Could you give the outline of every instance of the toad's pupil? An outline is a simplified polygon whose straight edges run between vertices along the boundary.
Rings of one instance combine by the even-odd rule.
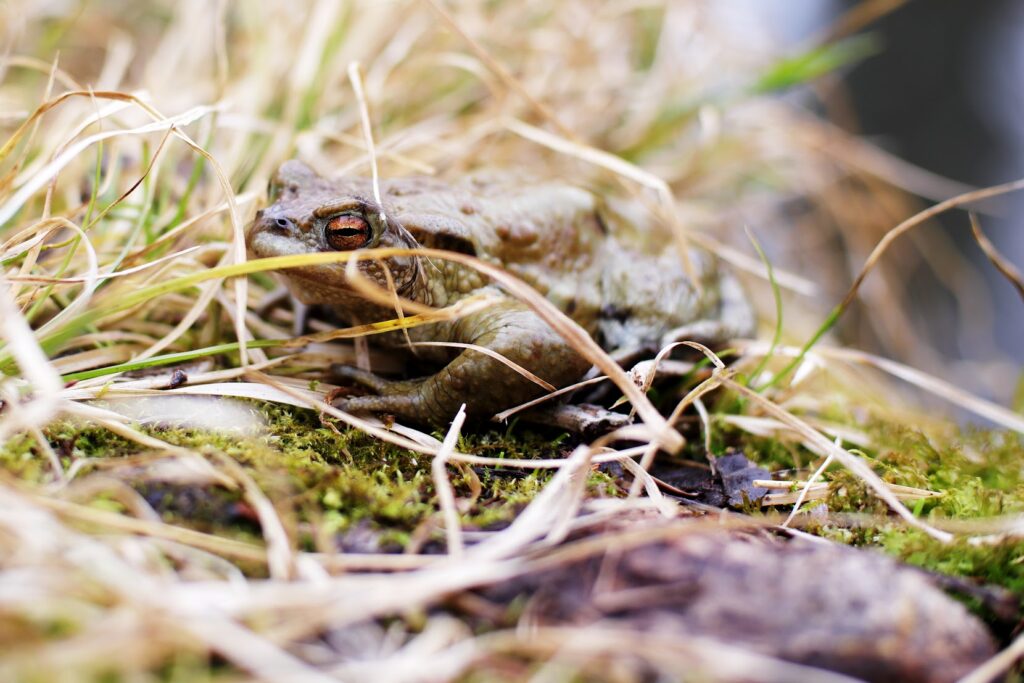
[[[351,215],[343,215],[331,219],[326,226],[326,239],[331,248],[338,250],[345,250],[361,248],[367,244],[369,233],[368,223],[360,217]]]

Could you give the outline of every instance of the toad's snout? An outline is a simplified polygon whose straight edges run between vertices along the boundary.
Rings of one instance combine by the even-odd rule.
[[[271,245],[288,242],[298,237],[298,228],[295,222],[283,212],[272,206],[258,211],[246,235],[246,245],[250,253],[259,256],[269,256],[277,254],[266,252],[278,250],[268,249]]]

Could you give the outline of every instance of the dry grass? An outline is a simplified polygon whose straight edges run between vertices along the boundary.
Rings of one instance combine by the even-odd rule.
[[[15,644],[0,661],[0,679],[91,680],[113,671],[127,680],[197,676],[262,681],[433,680],[456,678],[491,658],[514,653],[543,663],[536,680],[566,677],[593,654],[633,639],[638,656],[672,677],[698,670],[715,679],[795,680],[802,670],[718,643],[665,649],[651,637],[577,629],[476,634],[449,617],[424,615],[446,595],[527,572],[572,531],[637,509],[675,518],[685,513],[644,471],[659,450],[676,452],[684,442],[672,425],[691,404],[700,412],[706,436],[723,426],[785,437],[848,467],[901,517],[940,539],[988,534],[989,528],[943,530],[924,523],[849,447],[866,439],[850,426],[828,425],[817,410],[832,401],[813,380],[825,377],[869,411],[893,412],[850,366],[872,366],[1011,430],[1024,432],[1024,417],[911,367],[851,349],[744,344],[735,364],[721,364],[665,418],[637,384],[653,366],[629,374],[550,303],[500,269],[462,255],[433,253],[478,268],[536,310],[596,365],[636,411],[637,423],[618,434],[642,445],[614,451],[611,439],[580,445],[566,458],[499,460],[458,451],[459,419],[443,441],[413,428],[349,415],[321,403],[329,385],[309,386],[328,362],[354,362],[359,351],[341,341],[466,313],[487,301],[467,301],[441,312],[400,305],[394,322],[291,339],[286,315],[262,321],[252,312],[272,281],[248,276],[299,262],[347,259],[337,254],[246,262],[242,235],[275,165],[297,154],[325,172],[395,175],[424,172],[448,178],[485,163],[524,166],[534,172],[633,197],[658,216],[678,242],[710,245],[766,292],[765,269],[737,229],[752,219],[764,243],[785,237],[786,203],[800,197],[848,245],[858,285],[876,264],[889,289],[865,286],[872,327],[894,350],[929,347],[906,334],[905,315],[890,301],[903,269],[885,265],[918,257],[886,250],[895,238],[935,212],[906,220],[912,205],[877,178],[902,179],[904,167],[753,87],[777,54],[752,22],[718,2],[414,2],[389,1],[64,3],[27,0],[0,4],[0,26],[8,29],[0,68],[0,184],[0,443],[26,433],[51,473],[37,486],[0,475],[0,629],[0,639]],[[175,446],[96,400],[169,395],[253,398],[316,410],[393,445],[430,457],[448,556],[327,554],[300,549],[287,505],[270,499],[245,470],[222,453]],[[58,455],[42,430],[60,416],[96,424],[134,443],[140,457],[183,479],[237,489],[257,517],[262,538],[248,543],[166,523],[133,491],[117,489],[121,513],[92,504],[115,491],[96,464]],[[466,537],[449,475],[459,463],[557,471],[508,529]],[[776,281],[799,293],[786,295],[786,338],[794,343],[809,338],[844,282],[809,280],[779,268]],[[636,479],[629,498],[587,500],[584,483],[593,463],[619,461]],[[745,415],[709,415],[700,395],[724,387],[747,397]],[[756,393],[732,378],[757,366],[777,372],[793,359],[794,375]],[[187,385],[174,389],[171,373],[135,378],[126,371],[212,358],[220,363],[189,367]],[[849,183],[873,189],[874,210],[839,191]],[[940,181],[913,174],[908,186],[947,189]]]

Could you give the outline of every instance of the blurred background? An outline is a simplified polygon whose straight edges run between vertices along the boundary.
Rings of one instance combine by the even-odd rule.
[[[746,8],[765,22],[778,42],[797,48],[828,32],[842,16],[854,24],[859,18],[878,14],[862,31],[877,38],[877,52],[811,88],[826,101],[803,99],[843,128],[925,170],[969,186],[984,187],[1024,177],[1024,4],[1016,0],[983,0],[975,3],[952,0],[887,0],[872,2],[849,0],[799,0],[764,2],[751,0]],[[943,376],[952,376],[979,391],[1006,400],[1010,382],[1020,380],[1020,364],[1024,359],[1024,305],[1017,291],[988,262],[971,235],[968,216],[961,210],[938,217],[934,228],[925,228],[916,239],[921,248],[953,249],[967,260],[950,271],[929,267],[925,259],[906,272],[908,302],[913,321],[941,355],[925,361],[931,371]],[[985,234],[1019,269],[1024,267],[1024,194],[1014,193],[988,205],[979,217]],[[943,357],[956,366],[942,370]]]

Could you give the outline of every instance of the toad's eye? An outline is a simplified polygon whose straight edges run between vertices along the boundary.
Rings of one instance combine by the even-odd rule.
[[[370,228],[367,222],[359,216],[348,214],[344,214],[332,218],[325,226],[325,238],[327,243],[332,249],[342,251],[357,249],[366,246],[370,238]]]

